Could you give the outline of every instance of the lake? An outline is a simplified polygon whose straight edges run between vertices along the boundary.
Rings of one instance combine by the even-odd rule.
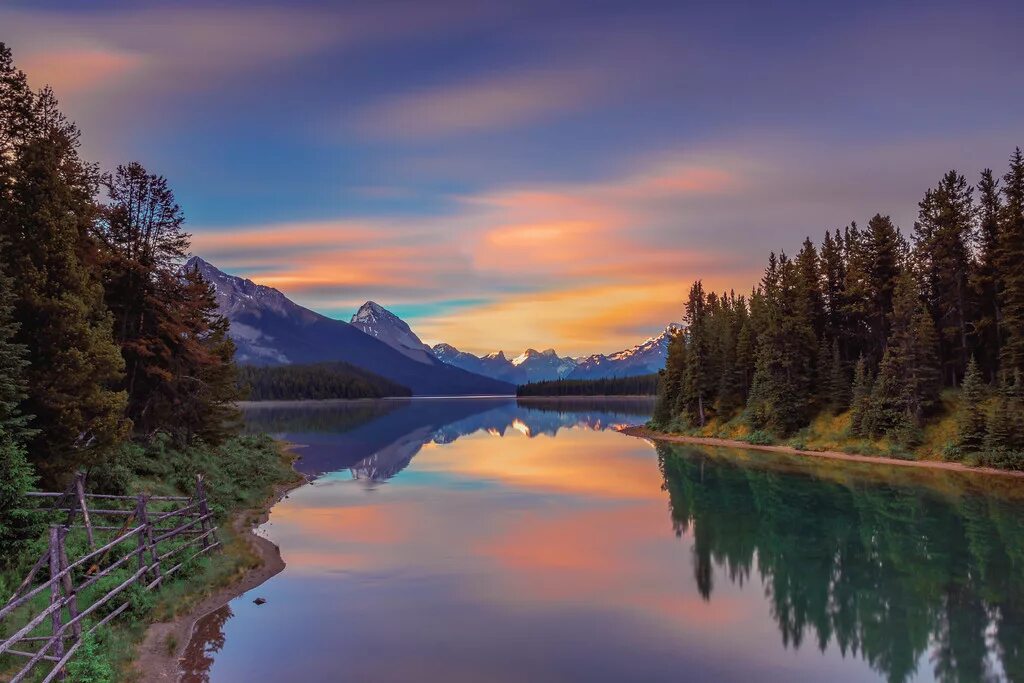
[[[646,421],[652,406],[648,400],[419,399],[258,405],[246,409],[247,427],[299,444],[299,469],[318,478],[278,503],[259,532],[280,546],[287,567],[281,574],[200,622],[201,646],[188,661],[187,681],[403,681],[450,682],[559,681],[1024,681],[1024,504],[1018,482],[952,473],[825,461],[746,450],[658,445],[619,434],[614,427]]]

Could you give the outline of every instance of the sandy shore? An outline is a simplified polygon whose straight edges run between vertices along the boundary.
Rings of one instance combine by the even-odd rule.
[[[621,434],[656,441],[683,443],[764,451],[834,460],[902,467],[952,471],[1024,479],[1024,472],[982,467],[971,467],[959,463],[940,461],[910,460],[852,454],[833,451],[811,451],[776,445],[756,445],[736,440],[668,434],[657,432],[642,426],[632,426],[619,430]]]
[[[143,641],[138,647],[134,665],[140,681],[177,681],[181,674],[181,661],[192,637],[196,624],[205,616],[227,605],[230,601],[259,586],[282,571],[286,565],[277,546],[270,541],[255,534],[254,530],[268,519],[271,508],[292,490],[306,483],[307,479],[303,477],[297,481],[278,486],[265,504],[259,508],[240,511],[233,515],[231,521],[232,528],[241,536],[258,558],[259,565],[245,573],[239,581],[219,589],[199,602],[187,613],[169,622],[155,623],[149,626]],[[172,652],[168,650],[169,639],[177,645]]]

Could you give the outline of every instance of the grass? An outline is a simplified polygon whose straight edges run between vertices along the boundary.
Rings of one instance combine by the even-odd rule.
[[[195,604],[222,587],[229,586],[260,562],[244,538],[227,523],[233,514],[264,505],[277,486],[297,481],[299,475],[291,468],[293,457],[267,436],[238,436],[217,447],[199,445],[183,449],[174,447],[168,439],[158,439],[148,446],[125,445],[107,467],[90,473],[92,483],[103,491],[133,494],[143,492],[153,495],[190,495],[194,492],[196,472],[203,474],[211,509],[217,518],[222,549],[188,563],[159,589],[152,592],[130,589],[121,595],[130,597],[131,607],[82,647],[82,654],[75,657],[76,668],[69,667],[70,681],[101,683],[137,680],[130,664],[150,623],[170,620],[189,611]],[[42,537],[32,543],[13,567],[0,575],[0,596],[9,596],[47,544]],[[91,604],[99,597],[128,578],[134,571],[130,562],[79,595],[81,607]],[[48,603],[49,595],[41,595],[13,618],[7,628],[9,633]],[[83,530],[77,529],[68,535],[67,546],[71,561],[88,552]],[[0,673],[18,669],[26,660],[5,656],[0,657]],[[92,615],[98,620],[125,601],[119,596]],[[117,548],[122,553],[135,547],[133,538]],[[49,627],[39,627],[35,634],[48,635]],[[160,550],[168,550],[173,546],[163,543]],[[165,644],[172,652],[177,642]],[[86,577],[75,576],[76,586]],[[111,558],[122,556],[111,552]]]
[[[690,427],[677,421],[667,426],[649,425],[656,430],[682,435],[735,440],[757,445],[780,445],[808,451],[829,451],[903,459],[926,460],[948,460],[953,452],[957,437],[956,414],[959,393],[950,390],[942,394],[940,407],[923,428],[920,443],[909,448],[890,438],[866,439],[851,434],[851,413],[847,411],[837,414],[828,412],[817,415],[807,427],[788,437],[779,437],[767,431],[753,429],[742,414],[724,421],[716,417],[711,419],[702,427]]]

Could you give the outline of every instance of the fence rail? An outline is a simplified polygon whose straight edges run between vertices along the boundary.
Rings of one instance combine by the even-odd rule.
[[[191,497],[163,496],[121,496],[85,493],[85,476],[79,473],[65,492],[30,492],[28,496],[50,506],[41,508],[52,515],[67,516],[61,524],[50,524],[47,546],[17,589],[0,609],[0,633],[14,632],[0,643],[0,654],[26,658],[28,662],[10,678],[10,683],[20,683],[40,666],[51,665],[42,679],[44,683],[65,678],[66,666],[83,643],[83,638],[112,621],[131,606],[133,595],[123,595],[134,586],[151,592],[187,564],[220,546],[201,474],[196,477],[196,493]],[[88,552],[69,562],[68,539],[73,529],[84,529]],[[130,571],[115,587],[85,600],[82,594],[119,570]],[[110,610],[120,595],[123,602]],[[94,519],[112,521],[94,525]]]

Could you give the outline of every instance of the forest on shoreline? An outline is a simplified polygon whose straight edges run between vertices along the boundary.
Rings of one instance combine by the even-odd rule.
[[[573,380],[563,379],[528,383],[517,387],[517,397],[547,396],[652,396],[657,393],[658,383],[658,374],[643,375],[583,380]]]
[[[941,439],[941,457],[1024,470],[1024,155],[1016,148],[1001,179],[990,169],[983,170],[976,186],[952,169],[920,200],[918,217],[908,237],[888,217],[877,213],[863,228],[854,223],[840,230],[827,231],[819,246],[807,238],[794,258],[772,252],[760,282],[749,295],[706,293],[700,280],[692,284],[685,306],[685,329],[672,339],[651,426],[662,431],[741,438],[762,444],[787,439],[800,446],[826,432],[838,448],[868,449],[902,457],[917,457],[928,438]]]

